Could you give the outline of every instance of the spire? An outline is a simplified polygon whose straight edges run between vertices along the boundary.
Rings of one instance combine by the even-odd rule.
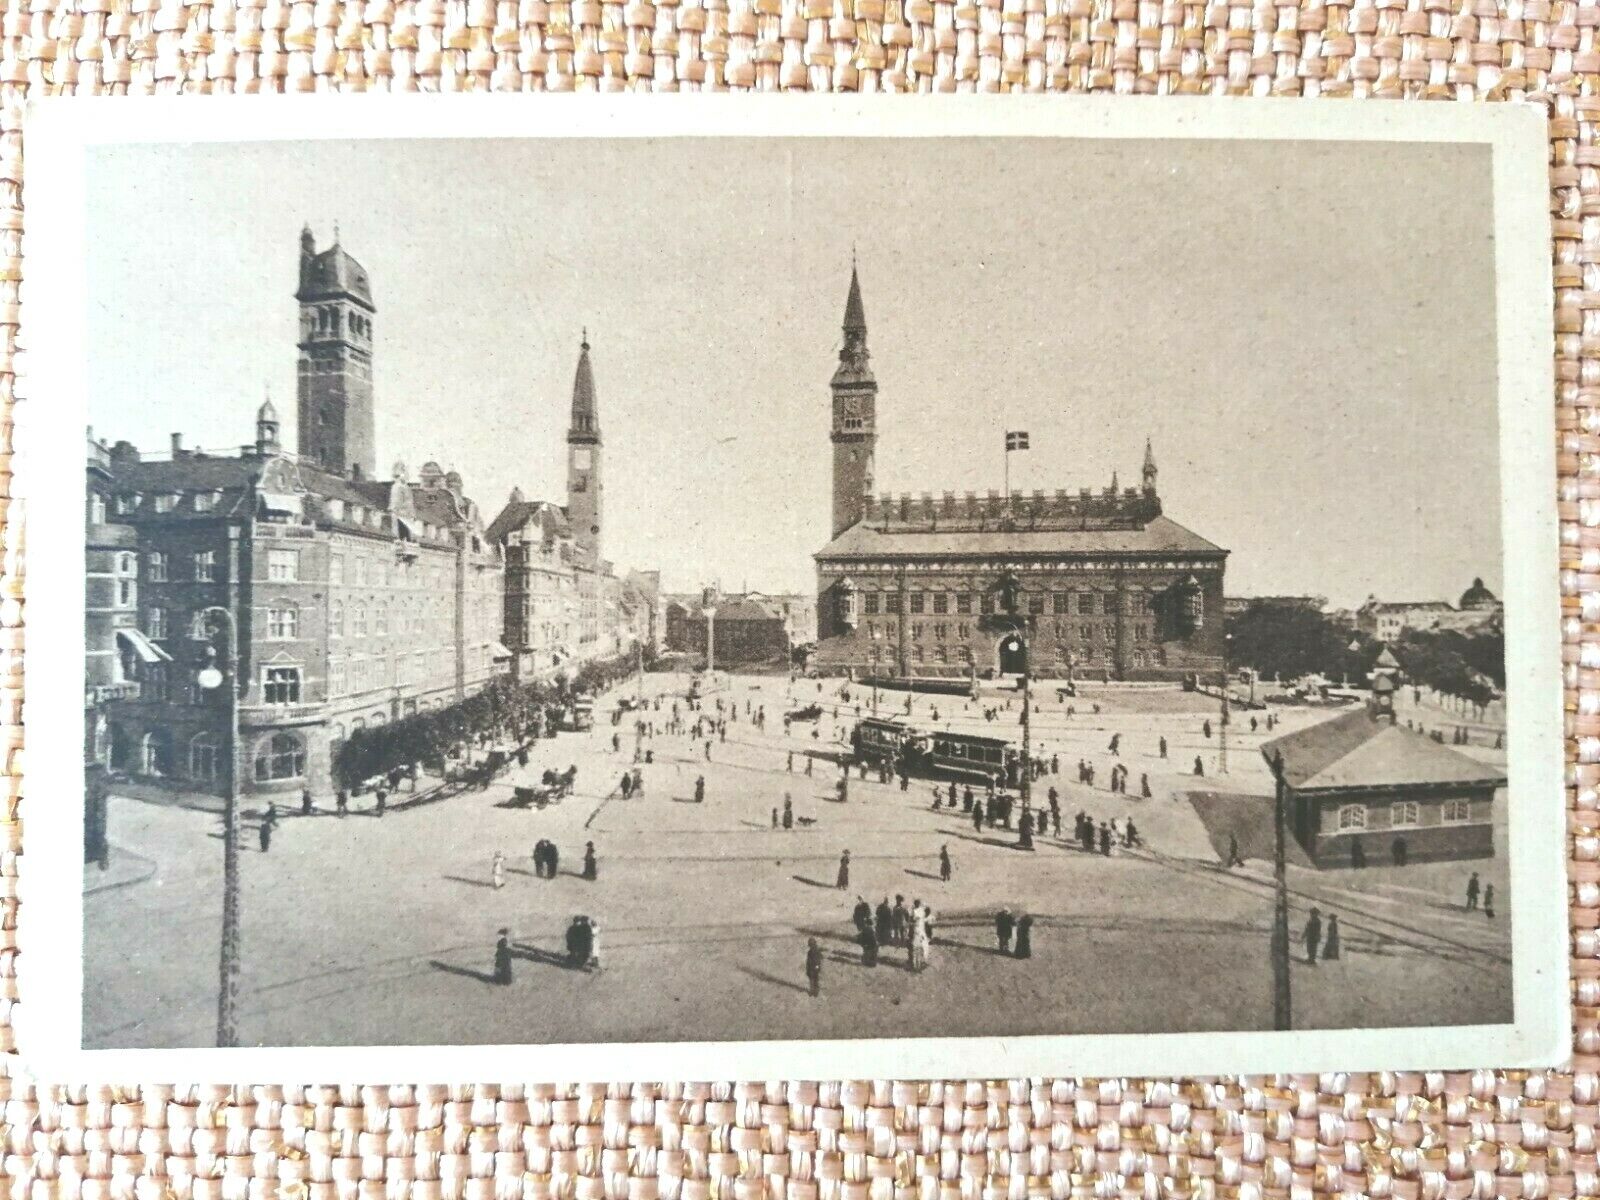
[[[858,272],[853,257],[851,274],[843,325],[844,340],[839,353],[839,365],[833,377],[833,385],[873,385],[875,381],[869,363],[870,355],[866,345],[867,329]]]
[[[1147,437],[1142,470],[1144,489],[1147,493],[1153,493],[1156,487],[1157,471],[1151,440]]]
[[[844,319],[843,328],[847,336],[856,332],[864,337],[867,329],[858,274],[853,253],[852,258],[852,271]]]
[[[580,354],[574,378],[569,435],[577,433],[598,435],[596,404],[596,392],[589,352],[590,346],[585,327],[580,345]]]

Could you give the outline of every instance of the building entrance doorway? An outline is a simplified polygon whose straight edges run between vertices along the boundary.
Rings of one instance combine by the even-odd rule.
[[[1022,674],[1027,672],[1027,653],[1024,641],[1018,634],[1010,634],[1001,639],[998,649],[998,669],[1001,674]]]

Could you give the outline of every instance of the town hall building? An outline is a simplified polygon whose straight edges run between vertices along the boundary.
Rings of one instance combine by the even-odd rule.
[[[878,387],[870,362],[859,275],[852,269],[839,362],[832,379],[832,540],[816,554],[818,647],[811,663],[819,670],[877,677],[985,677],[1021,673],[1068,679],[1217,682],[1224,672],[1224,571],[1228,552],[1163,514],[1153,450],[1147,442],[1140,486],[1069,492],[874,495],[873,486]]]

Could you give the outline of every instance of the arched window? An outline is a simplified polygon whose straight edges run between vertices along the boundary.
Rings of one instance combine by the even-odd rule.
[[[170,736],[166,730],[152,730],[143,736],[140,743],[139,770],[143,774],[155,776],[165,776],[171,774],[171,747]]]
[[[259,782],[295,779],[305,774],[305,745],[297,735],[287,732],[280,732],[273,735],[259,747],[255,760],[255,778]]]
[[[223,769],[222,740],[220,735],[209,732],[202,732],[191,739],[189,750],[189,777],[196,781],[210,783],[217,781]]]

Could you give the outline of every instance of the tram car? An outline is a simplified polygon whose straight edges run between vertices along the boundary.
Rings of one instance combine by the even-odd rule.
[[[868,717],[858,721],[851,738],[856,759],[876,766],[886,763],[897,771],[906,764],[906,758],[915,751],[918,741],[915,731],[900,720]]]
[[[938,731],[932,734],[926,757],[928,770],[935,773],[995,782],[1000,785],[1016,787],[1020,779],[1020,754],[1004,739],[953,731]]]

